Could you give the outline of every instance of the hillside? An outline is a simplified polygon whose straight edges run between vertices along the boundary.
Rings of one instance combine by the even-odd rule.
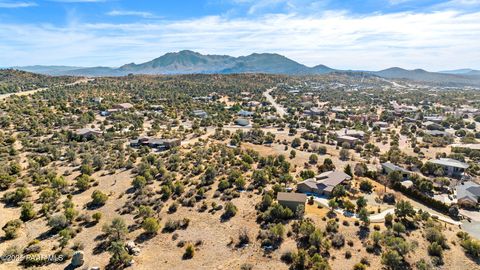
[[[62,83],[67,83],[75,81],[75,78],[71,77],[57,77],[49,76],[17,70],[11,69],[0,70],[0,94],[19,92],[30,90],[38,88],[48,87],[54,85]]]

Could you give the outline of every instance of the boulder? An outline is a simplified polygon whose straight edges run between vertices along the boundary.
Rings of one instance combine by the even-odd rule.
[[[127,252],[131,255],[138,256],[140,253],[140,248],[136,246],[136,244],[132,241],[128,241],[125,246],[127,250]]]
[[[125,246],[126,246],[127,250],[129,250],[129,251],[134,248],[136,247],[136,245],[134,241],[128,241]]]
[[[74,267],[78,267],[83,265],[84,263],[84,253],[81,251],[76,251],[73,255],[71,261],[71,265]]]

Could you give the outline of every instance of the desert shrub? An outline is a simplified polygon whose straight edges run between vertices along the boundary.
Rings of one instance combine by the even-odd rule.
[[[360,190],[366,193],[368,193],[372,192],[373,186],[373,185],[370,181],[366,180],[365,180],[361,181],[361,182],[359,186]]]
[[[86,191],[88,188],[89,190],[91,180],[89,176],[85,174],[83,174],[77,178],[75,185],[79,191]]]
[[[224,219],[229,219],[234,216],[236,215],[237,211],[237,207],[232,203],[231,202],[227,202],[225,205],[225,209],[223,214],[222,217]]]
[[[5,193],[3,197],[3,201],[7,204],[13,205],[17,206],[17,205],[31,195],[31,191],[24,187],[20,187],[13,191]]]
[[[96,224],[97,223],[101,220],[99,219],[102,219],[102,213],[98,212],[97,212],[93,214],[92,217]]]
[[[361,263],[358,263],[354,265],[353,270],[366,270],[367,268],[367,266]]]
[[[283,207],[282,205],[275,203],[266,210],[263,214],[262,218],[267,222],[273,222],[291,219],[294,215],[293,211],[286,207]]]
[[[54,232],[55,231],[59,231],[67,227],[68,223],[67,217],[63,214],[58,214],[51,217],[50,218],[48,222],[48,224]]]
[[[338,233],[334,235],[332,239],[332,246],[337,247],[335,248],[340,248],[344,246],[345,242],[345,238],[342,234]]]
[[[240,230],[239,237],[239,246],[243,246],[249,243],[250,242],[250,238],[248,232],[249,231],[245,228],[244,228]]]
[[[20,219],[25,222],[34,218],[36,214],[35,210],[34,212],[34,207],[32,203],[27,202],[22,204],[21,213]]]
[[[5,238],[8,239],[13,239],[17,237],[18,235],[18,230],[23,224],[22,220],[16,219],[15,220],[11,220],[6,223],[2,228],[2,229],[5,233]]]
[[[335,219],[331,219],[327,221],[326,230],[327,232],[336,233],[338,230],[338,226],[339,228],[337,221],[336,223]]]
[[[108,195],[107,195],[102,192],[98,190],[96,190],[92,193],[91,198],[92,198],[91,205],[94,206],[103,206],[106,202],[108,199]]]
[[[138,190],[142,189],[146,186],[147,182],[145,178],[146,177],[140,176],[136,176],[132,182],[132,186],[136,189]]]
[[[149,217],[145,218],[142,224],[142,228],[144,229],[146,233],[151,234],[156,234],[160,227],[159,223],[158,223],[157,219],[156,219],[152,217]]]
[[[479,258],[480,256],[480,241],[470,238],[466,239],[461,242],[461,245],[464,249],[466,253],[474,258]]]
[[[189,259],[193,258],[195,251],[194,246],[192,244],[188,244],[186,247],[185,252],[183,256],[184,259]]]

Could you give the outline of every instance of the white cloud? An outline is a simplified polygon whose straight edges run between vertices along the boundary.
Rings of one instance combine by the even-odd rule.
[[[335,68],[354,69],[380,69],[392,66],[401,66],[407,68],[425,68],[429,70],[437,70],[467,67],[479,68],[480,46],[478,39],[480,35],[480,12],[464,13],[453,11],[442,11],[431,13],[412,13],[408,12],[359,16],[343,12],[332,11],[310,16],[301,16],[293,14],[269,15],[253,18],[229,18],[213,16],[187,20],[173,21],[161,20],[123,24],[103,23],[76,23],[63,27],[48,25],[0,24],[0,66],[8,66],[34,64],[103,65],[118,66],[125,63],[148,61],[167,52],[188,49],[211,54],[228,54],[236,56],[249,54],[255,52],[273,52],[282,54],[307,65],[325,64]]]
[[[0,1],[0,8],[21,8],[37,6],[38,5],[34,2],[30,2],[14,1]]]
[[[108,11],[107,15],[112,16],[134,16],[146,18],[155,18],[157,17],[153,14],[149,12],[141,11],[123,10],[113,10],[109,12]]]

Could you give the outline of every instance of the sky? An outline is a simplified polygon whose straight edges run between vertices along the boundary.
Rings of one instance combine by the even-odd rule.
[[[133,62],[142,63],[168,53],[187,49],[206,54],[224,54],[239,56],[265,52],[281,54],[308,66],[323,64],[337,69],[378,70],[395,66],[411,69],[420,68],[432,71],[466,68],[480,69],[480,0],[296,0],[79,0],[0,0],[0,67],[35,65],[105,66],[114,67]]]

